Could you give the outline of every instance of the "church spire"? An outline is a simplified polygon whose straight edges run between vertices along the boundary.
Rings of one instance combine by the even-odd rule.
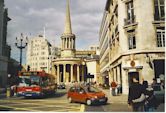
[[[71,24],[70,13],[70,9],[69,0],[67,0],[66,11],[66,16],[65,27],[64,32],[61,37],[61,57],[66,58],[71,57],[69,58],[74,57],[75,57],[75,50],[76,52],[75,47],[75,39],[76,39],[74,34],[72,34]]]
[[[69,0],[67,0],[66,11],[66,16],[65,25],[64,34],[72,34],[71,24],[70,13],[70,7]]]

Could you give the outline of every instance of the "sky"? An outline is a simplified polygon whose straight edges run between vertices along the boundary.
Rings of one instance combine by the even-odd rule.
[[[66,0],[5,0],[5,8],[8,8],[8,15],[12,20],[8,22],[8,27],[7,42],[11,47],[11,57],[19,61],[19,57],[20,51],[15,47],[16,37],[18,37],[19,38],[21,33],[23,33],[24,37],[32,38],[39,35],[43,35],[44,31],[44,26],[46,31],[45,34],[47,39],[52,45],[56,46],[60,46],[60,41],[61,41],[60,37],[64,30],[65,17],[66,11]],[[76,36],[76,49],[78,50],[82,50],[89,49],[89,46],[99,44],[99,31],[104,11],[105,3],[106,5],[106,0],[70,0],[70,11],[71,15],[72,31]],[[26,50],[24,50],[23,53],[23,63],[27,62],[26,61]]]

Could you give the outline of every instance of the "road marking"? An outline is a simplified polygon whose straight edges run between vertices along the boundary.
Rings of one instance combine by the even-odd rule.
[[[3,107],[7,108],[11,108],[15,110],[31,111],[43,111],[39,109],[42,107],[46,108],[50,107],[50,108],[52,107],[56,109],[57,110],[49,110],[52,111],[67,111],[65,110],[70,111],[78,111],[79,113],[80,109],[80,106],[81,108],[80,104],[69,104],[67,101],[65,102],[58,103],[60,102],[59,100],[57,104],[56,101],[58,100],[51,102],[48,101],[50,100],[41,101],[27,100],[29,101],[25,100],[18,101],[14,100],[10,100],[6,99],[7,100],[0,100],[0,104],[6,103],[10,104],[8,106],[6,105],[0,105]],[[32,107],[33,106],[28,106],[25,108],[20,108],[19,105],[35,105]],[[38,109],[40,110],[34,110],[35,108]],[[36,103],[33,102],[38,102]],[[62,109],[63,108],[65,109]]]
[[[81,104],[80,112],[84,112],[85,110],[85,105],[83,104]]]
[[[75,107],[80,107],[80,105],[76,104],[67,104],[67,106],[64,106],[64,104],[60,105],[55,105],[55,102],[54,105],[46,105],[46,103],[33,103],[33,104],[33,105],[37,105],[41,106],[44,105],[46,107],[58,107],[63,108],[61,107],[65,108],[63,107],[67,108],[71,109],[69,108],[74,108],[75,110]],[[27,103],[18,102],[14,102],[12,103],[21,104],[25,104],[23,105],[27,104],[25,105],[30,104],[31,106],[32,103]],[[9,104],[10,104],[10,103],[9,102]],[[52,103],[51,102],[51,104],[52,104]],[[58,104],[59,104],[59,103],[58,102]]]
[[[40,110],[41,107],[43,108],[43,106],[39,106],[37,107],[38,106],[24,108],[20,108],[19,106],[17,107],[15,106],[14,108],[11,104],[11,106],[1,105],[0,106],[1,107],[9,109],[19,110],[28,111],[43,111],[45,110]],[[60,106],[60,107],[55,106],[51,105],[53,106],[44,106],[44,108],[55,108],[53,109],[58,108],[55,110],[48,110],[51,111],[58,111],[56,112],[61,111],[67,111],[65,110],[70,111],[78,111],[79,113],[80,108],[72,107],[65,107],[65,109],[61,109],[59,109],[63,107],[64,108],[64,106]],[[36,109],[37,110],[34,109],[35,107]]]

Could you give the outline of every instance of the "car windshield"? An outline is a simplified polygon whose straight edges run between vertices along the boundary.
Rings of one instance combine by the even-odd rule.
[[[20,76],[19,79],[19,86],[34,86],[39,85],[40,77],[36,76]]]
[[[86,86],[86,91],[92,93],[102,92],[97,88],[92,86],[88,86],[87,88]]]

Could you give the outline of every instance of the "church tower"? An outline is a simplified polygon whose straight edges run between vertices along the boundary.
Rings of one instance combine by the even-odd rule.
[[[66,11],[66,16],[65,25],[64,32],[61,37],[61,57],[64,58],[70,58],[75,57],[75,35],[73,34],[72,33],[71,21],[70,14],[70,7],[69,0],[67,0]]]

